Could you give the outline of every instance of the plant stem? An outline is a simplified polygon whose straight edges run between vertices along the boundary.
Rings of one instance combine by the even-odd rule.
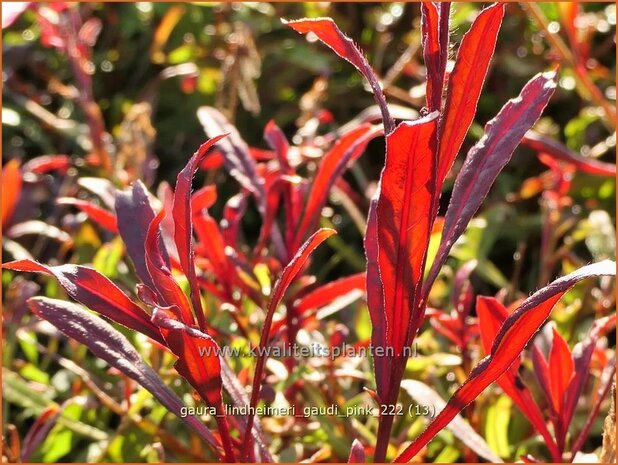
[[[384,463],[389,443],[391,431],[394,420],[394,415],[387,413],[391,413],[390,406],[395,404],[398,398],[399,390],[407,358],[403,356],[400,356],[391,360],[391,376],[388,383],[389,387],[387,395],[382,404],[381,408],[374,459],[374,463]],[[387,410],[382,410],[385,405]]]
[[[374,457],[374,463],[384,463],[388,446],[389,445],[390,433],[392,426],[394,418],[392,415],[388,415],[382,416],[380,418],[378,429],[376,447]]]
[[[222,444],[225,452],[225,461],[229,463],[230,462],[236,462],[236,459],[233,448],[232,440],[230,435],[228,423],[224,413],[222,407],[220,407],[217,414],[216,421],[219,431],[221,439]]]

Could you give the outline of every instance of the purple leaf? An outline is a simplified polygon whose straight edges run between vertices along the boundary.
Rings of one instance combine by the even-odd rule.
[[[191,299],[194,311],[201,329],[205,331],[206,325],[194,263],[193,230],[191,196],[191,190],[193,177],[200,161],[211,147],[226,135],[217,135],[201,145],[177,177],[176,189],[174,193],[172,213],[174,221],[174,238],[181,267],[189,282]]]
[[[189,426],[217,451],[219,451],[219,443],[212,433],[206,428],[200,420],[193,416],[185,416],[181,414],[181,409],[185,406],[172,390],[167,387],[154,370],[144,362],[136,350],[123,335],[103,320],[89,313],[77,305],[69,302],[41,297],[35,297],[28,300],[30,308],[37,316],[48,321],[69,337],[87,346],[93,354],[138,383],[147,390],[163,405]]]
[[[265,197],[264,179],[258,175],[255,160],[250,156],[249,148],[246,143],[241,137],[237,129],[226,119],[224,115],[214,108],[205,106],[198,109],[197,116],[206,133],[210,137],[215,137],[221,134],[230,134],[225,139],[218,141],[217,145],[223,153],[225,166],[229,173],[245,188],[252,192],[256,198],[260,211],[263,212]]]
[[[366,463],[366,458],[364,448],[360,441],[358,439],[354,439],[352,443],[348,460],[348,463]]]
[[[146,239],[147,230],[155,215],[149,200],[146,188],[141,181],[135,181],[129,190],[122,191],[117,191],[115,201],[115,207],[117,219],[117,226],[121,237],[125,244],[127,252],[132,261],[138,276],[143,283],[154,289],[155,285],[146,266],[144,246]],[[169,268],[169,260],[166,254],[164,257],[165,263]]]
[[[142,333],[158,342],[163,344],[163,339],[157,328],[152,323],[148,314],[130,299],[109,279],[93,269],[82,266],[73,265],[47,266],[31,260],[20,260],[2,264],[3,268],[17,271],[42,273],[54,276],[70,297],[102,315],[129,328]]]
[[[539,73],[525,85],[518,97],[507,102],[496,116],[485,127],[485,134],[477,144],[472,147],[456,180],[447,212],[440,246],[425,283],[423,295],[426,297],[434,281],[450,250],[482,203],[500,172],[509,161],[515,149],[524,135],[537,121],[556,88],[556,72]]]

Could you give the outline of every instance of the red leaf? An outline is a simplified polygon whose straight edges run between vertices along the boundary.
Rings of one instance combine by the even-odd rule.
[[[223,218],[225,221],[225,225],[221,224],[221,231],[224,237],[226,245],[235,247],[237,243],[242,219],[245,213],[247,205],[247,196],[245,193],[241,192],[229,198],[224,207],[223,214]]]
[[[93,269],[82,266],[72,265],[50,266],[43,265],[32,260],[20,260],[2,264],[3,268],[17,271],[43,273],[55,277],[59,283],[71,298],[106,317],[129,328],[142,333],[158,342],[163,343],[162,337],[156,327],[151,323],[149,315],[129,298],[110,280]]]
[[[321,211],[325,204],[332,187],[338,178],[342,175],[348,164],[356,160],[364,151],[370,141],[381,134],[381,129],[374,129],[368,124],[364,124],[342,135],[335,145],[323,157],[311,186],[301,221],[296,229],[295,248],[299,246],[307,233],[316,227]]]
[[[159,307],[153,311],[152,320],[159,328],[172,352],[178,357],[175,367],[179,373],[189,381],[208,405],[221,409],[219,413],[223,413],[221,387],[221,366],[219,356],[219,348],[215,341],[208,335],[177,320],[175,314],[168,309]]]
[[[202,210],[211,208],[215,203],[217,199],[217,193],[215,185],[209,185],[201,188],[194,193],[191,197],[191,210],[194,215],[202,211]]]
[[[229,283],[233,282],[236,275],[233,267],[228,259],[225,250],[226,246],[224,238],[217,222],[207,213],[195,217],[194,220],[195,229],[201,246],[200,250],[211,262],[219,283],[225,286],[229,293]]]
[[[476,18],[469,31],[465,34],[459,47],[453,70],[450,75],[444,111],[440,123],[440,129],[437,186],[440,191],[444,179],[451,167],[473,120],[481,91],[494,51],[498,33],[504,13],[504,4],[496,3],[485,9]]]
[[[386,101],[377,78],[374,72],[360,50],[348,36],[344,35],[331,18],[316,18],[314,19],[304,19],[292,21],[287,21],[282,19],[282,22],[301,34],[305,34],[310,32],[314,34],[326,45],[342,58],[354,65],[363,75],[366,78],[372,89],[377,103],[381,111],[384,124],[385,133],[388,134],[394,129],[394,123],[387,106]]]
[[[136,181],[130,188],[124,191],[116,191],[115,206],[118,230],[125,244],[127,252],[132,261],[138,276],[142,282],[152,289],[157,288],[146,266],[144,244],[145,246],[148,228],[155,215],[150,203],[147,190],[141,181]],[[164,258],[165,265],[169,268],[169,259],[165,253]],[[165,249],[160,245],[159,249],[164,253]]]
[[[290,178],[295,175],[295,171],[290,165],[288,158],[289,144],[282,130],[271,119],[265,128],[264,133],[264,138],[275,152],[278,160],[280,169],[279,173]],[[286,212],[285,218],[286,222],[286,244],[290,244],[293,240],[299,219],[300,211],[302,207],[302,194],[298,188],[297,183],[289,181],[283,189]]]
[[[258,167],[247,144],[241,137],[237,129],[217,110],[211,107],[200,107],[196,113],[206,133],[211,136],[229,132],[229,136],[219,142],[217,146],[223,153],[226,170],[246,189],[254,195],[258,210],[264,219],[266,212],[266,198],[265,181],[263,177],[258,171]],[[279,258],[285,255],[285,249],[279,228],[274,224],[271,237]]]
[[[43,155],[32,159],[25,163],[23,167],[24,172],[30,172],[38,174],[44,174],[50,171],[58,171],[64,174],[67,172],[71,165],[71,158],[67,155]]]
[[[277,215],[279,211],[281,198],[288,179],[279,177],[268,186],[266,197],[266,210],[256,245],[253,252],[253,256],[259,256],[262,250],[267,247],[268,239],[271,235],[272,229],[275,224]]]
[[[379,255],[377,209],[377,199],[373,199],[370,204],[364,241],[365,254],[367,262],[366,275],[366,288],[368,308],[372,325],[371,342],[373,347],[387,347],[387,327],[386,314],[384,310],[384,295],[378,260]],[[385,351],[374,351],[374,369],[378,396],[385,400],[388,394],[389,382],[388,383],[390,358],[386,357]]]
[[[164,260],[160,245],[160,230],[159,226],[165,215],[165,211],[161,210],[154,218],[150,224],[146,237],[145,246],[145,257],[147,269],[151,276],[154,284],[154,289],[159,296],[161,305],[173,307],[180,312],[178,316],[180,320],[189,325],[193,324],[194,319],[189,302],[185,294],[173,277],[170,270]]]
[[[542,436],[554,459],[558,459],[560,455],[555,442],[547,427],[542,414],[530,391],[519,378],[518,371],[520,362],[517,357],[505,373],[496,380],[503,390],[514,402],[531,423]],[[494,340],[504,322],[509,316],[507,309],[495,298],[479,296],[477,300],[476,311],[478,315],[481,339],[486,354],[490,354]],[[539,372],[535,364],[535,372]]]
[[[558,160],[562,160],[575,166],[579,171],[594,175],[612,177],[616,177],[616,165],[599,161],[591,158],[585,158],[569,149],[559,142],[548,137],[531,130],[526,133],[521,142],[534,150],[550,155]]]
[[[366,277],[364,271],[350,276],[344,277],[321,286],[311,291],[301,298],[297,300],[294,304],[300,315],[309,310],[321,307],[331,303],[338,298],[347,294],[355,290],[364,290]]]
[[[476,311],[478,315],[480,334],[485,354],[489,354],[493,343],[500,328],[509,315],[508,310],[497,299],[490,297],[478,296],[476,303]]]
[[[2,218],[2,224],[4,230],[6,228],[16,206],[21,192],[22,184],[22,176],[18,160],[12,159],[7,162],[3,167],[2,172],[2,196],[1,200]]]
[[[206,326],[200,295],[200,290],[197,280],[194,261],[193,238],[192,207],[191,193],[192,181],[199,162],[213,145],[227,135],[223,134],[212,138],[200,146],[184,168],[180,172],[177,177],[176,188],[174,194],[172,213],[174,221],[174,238],[181,266],[189,282],[191,300],[194,313],[197,317],[200,329],[205,330]]]
[[[344,299],[349,295],[355,292],[364,291],[366,278],[364,271],[356,274],[341,278],[316,288],[294,301],[293,308],[299,319],[305,320],[315,314],[317,310],[326,306],[331,306],[336,304],[339,299]],[[273,323],[272,330],[273,334],[286,324],[286,320],[281,320]]]
[[[115,215],[93,203],[88,201],[67,197],[57,198],[56,203],[60,205],[70,205],[75,207],[87,214],[91,219],[102,227],[115,234],[118,234],[117,222]]]
[[[554,416],[558,414],[555,409],[555,405],[552,400],[552,394],[548,363],[540,349],[536,345],[532,345],[531,356],[535,375],[539,385],[549,404],[551,412]]]
[[[553,307],[566,291],[578,282],[589,277],[600,276],[615,276],[616,270],[615,262],[607,260],[583,267],[570,274],[558,279],[535,293],[523,302],[505,321],[497,335],[492,346],[490,355],[481,361],[471,372],[468,378],[450,398],[445,408],[419,437],[400,455],[396,458],[396,462],[405,462],[409,461],[466,406],[471,402],[485,389],[502,375],[517,358],[534,335],[549,316]]]
[[[442,96],[447,57],[448,57],[448,29],[450,6],[448,2],[437,4],[433,2],[421,2],[422,40],[423,54],[425,63],[427,78],[426,100],[429,111],[440,110],[442,101]]]
[[[215,170],[221,168],[224,164],[225,160],[223,154],[220,150],[213,150],[202,159],[198,167],[203,170]]]
[[[581,342],[576,345],[573,350],[575,372],[579,374],[573,380],[569,386],[565,402],[563,416],[565,424],[570,424],[578,400],[584,388],[587,378],[583,373],[588,373],[591,359],[595,348],[596,348],[600,338],[606,333],[616,326],[616,314],[613,314],[595,321],[587,337]]]
[[[553,327],[553,340],[548,362],[549,368],[550,381],[552,400],[556,412],[562,412],[566,393],[574,373],[574,362],[568,344]]]
[[[178,358],[174,366],[178,372],[192,385],[208,405],[215,408],[217,413],[215,417],[226,454],[225,458],[227,462],[235,462],[235,458],[228,426],[221,392],[222,386],[220,349],[216,342],[208,335],[198,330],[188,326],[176,319],[176,315],[168,308],[157,307],[154,311],[152,317],[153,322],[158,326],[169,348]]]
[[[304,266],[310,255],[319,245],[329,237],[337,233],[331,229],[322,228],[315,232],[303,245],[284,269],[280,277],[274,285],[268,305],[265,320],[263,324],[257,356],[256,366],[253,380],[250,404],[253,410],[257,404],[261,386],[266,357],[262,355],[267,345],[269,344],[272,322],[275,312],[283,297],[287,289]],[[242,457],[246,458],[251,446],[251,436],[246,433],[244,447]],[[246,431],[251,431],[254,420],[254,415],[249,415]]]
[[[445,218],[445,222],[440,245],[424,286],[423,296],[427,295],[452,246],[463,232],[467,225],[482,203],[500,172],[509,161],[515,149],[528,129],[537,121],[556,88],[556,72],[539,73],[525,85],[518,97],[507,102],[496,116],[486,124],[484,136],[469,152],[455,183]]]
[[[402,122],[386,139],[386,159],[380,182],[380,189],[376,209],[377,215],[379,255],[378,259],[380,276],[389,278],[381,280],[387,331],[387,345],[393,347],[395,357],[401,356],[403,347],[410,343],[421,323],[418,308],[418,299],[432,223],[432,208],[435,192],[435,142],[437,123],[437,111],[429,116],[412,122]]]

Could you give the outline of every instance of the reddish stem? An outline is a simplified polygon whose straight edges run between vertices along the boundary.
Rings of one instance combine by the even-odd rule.
[[[229,463],[236,462],[236,459],[227,421],[225,414],[222,407],[219,406],[217,415],[216,420],[220,435],[222,444],[225,452],[225,461]]]

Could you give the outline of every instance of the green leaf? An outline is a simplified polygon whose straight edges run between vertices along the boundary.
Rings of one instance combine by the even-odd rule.
[[[498,455],[503,458],[510,458],[509,442],[508,433],[510,417],[510,412],[512,401],[506,396],[502,394],[487,410],[485,425],[485,437],[491,449]]]
[[[45,385],[49,385],[49,374],[39,369],[38,367],[31,363],[25,363],[19,370],[19,374],[26,379],[40,383]]]

